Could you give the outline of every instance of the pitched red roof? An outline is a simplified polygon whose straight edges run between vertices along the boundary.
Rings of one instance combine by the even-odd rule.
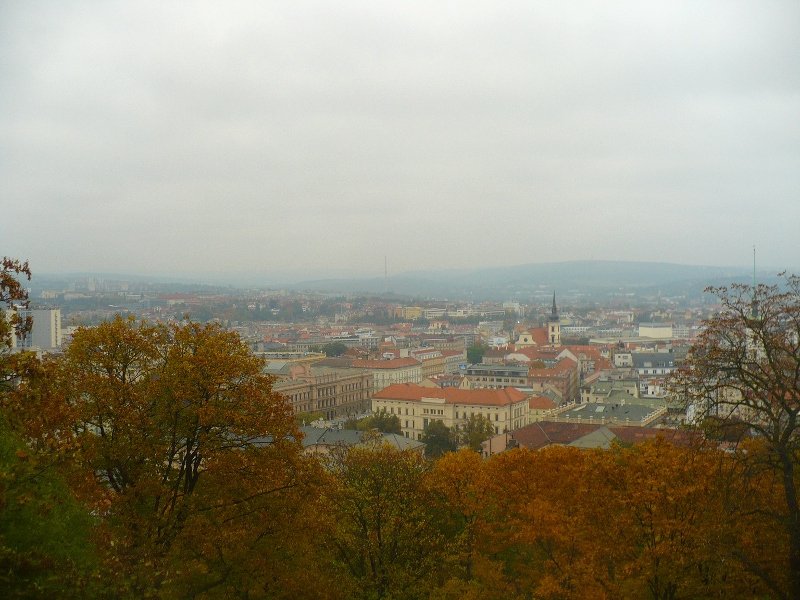
[[[569,423],[559,422],[541,421],[527,426],[513,432],[513,436],[520,446],[531,449],[538,449],[552,444],[567,445],[605,426],[600,424]],[[630,426],[606,426],[620,441],[627,443],[639,443],[660,437],[673,444],[681,446],[688,446],[697,441],[700,436],[691,432],[680,430],[661,428],[653,428]]]
[[[529,399],[529,408],[536,410],[547,410],[552,409],[556,407],[556,403],[552,399],[545,396],[534,396]]]
[[[686,430],[663,428],[653,428],[630,426],[615,426],[607,428],[622,441],[628,443],[640,443],[650,439],[661,437],[675,445],[682,446],[689,446],[699,441],[702,437],[700,433]]]
[[[543,327],[537,328],[531,328],[526,332],[531,335],[532,340],[536,345],[541,346],[549,345],[549,341],[547,328]]]
[[[493,390],[487,389],[431,388],[413,384],[404,383],[400,384],[393,384],[374,394],[372,399],[419,401],[423,398],[437,398],[442,399],[448,404],[466,404],[496,406],[504,406],[522,401],[527,395],[513,387]]]
[[[577,363],[571,359],[565,357],[558,362],[555,366],[548,368],[531,368],[528,375],[532,378],[536,378],[559,377],[577,369]]]
[[[523,348],[516,349],[514,353],[524,355],[532,361],[541,360],[554,360],[561,352],[564,348],[553,348],[547,347],[543,348],[535,347],[521,347]]]
[[[566,423],[542,421],[524,427],[513,432],[513,437],[520,446],[531,449],[538,449],[553,444],[566,445],[598,429],[601,425],[594,424]]]
[[[569,350],[576,357],[595,361],[595,370],[598,371],[604,369],[612,368],[613,366],[610,360],[602,356],[600,348],[588,345],[569,345],[564,347]]]

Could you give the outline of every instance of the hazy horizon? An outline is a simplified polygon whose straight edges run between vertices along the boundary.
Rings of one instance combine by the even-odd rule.
[[[175,276],[349,273],[352,277],[383,277],[386,256],[390,275],[421,270],[503,266],[578,260],[615,260],[745,268],[752,263],[752,246],[757,245],[759,270],[800,268],[800,7],[794,0],[738,4],[719,0],[686,4],[626,2],[401,3],[295,1],[289,5],[269,2],[31,2],[0,6],[0,252],[27,260],[38,273],[100,272]]]
[[[598,271],[606,275],[609,266],[624,279],[630,279],[632,272],[637,272],[649,279],[661,273],[664,277],[661,281],[668,283],[687,277],[700,281],[707,277],[718,280],[730,276],[732,281],[743,277],[749,280],[753,264],[741,266],[695,265],[662,262],[583,260],[555,262],[499,265],[490,267],[439,269],[419,269],[387,274],[389,284],[437,281],[444,286],[452,284],[463,286],[468,280],[480,286],[485,278],[502,280],[507,279],[517,280],[526,273],[532,275],[534,280],[561,281],[574,279],[577,273],[585,272],[585,277],[592,280],[597,279]],[[272,287],[281,286],[296,287],[311,283],[316,288],[328,281],[337,290],[343,285],[358,285],[363,284],[383,286],[385,276],[345,269],[329,269],[316,271],[260,273],[256,272],[236,273],[178,273],[73,271],[44,272],[33,269],[33,282],[39,285],[48,280],[81,280],[94,277],[99,281],[148,281],[156,283],[244,287]],[[772,282],[778,279],[779,269],[758,265],[757,275],[760,282]]]

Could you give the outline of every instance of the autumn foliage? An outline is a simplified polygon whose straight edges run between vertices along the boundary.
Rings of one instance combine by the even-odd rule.
[[[663,440],[600,451],[554,446],[537,451],[514,449],[486,460],[470,449],[445,453],[436,460],[378,445],[336,450],[321,458],[305,455],[290,407],[238,336],[215,325],[146,323],[119,318],[96,327],[78,330],[63,357],[14,363],[14,385],[0,391],[0,581],[5,597],[428,599],[558,599],[791,597],[791,527],[785,527],[787,481],[774,466],[775,452],[768,440],[750,440],[729,453],[712,444],[678,448]]]
[[[373,598],[553,598],[781,597],[787,588],[784,563],[788,538],[767,514],[781,510],[782,482],[767,468],[752,468],[713,447],[680,448],[663,441],[599,451],[554,446],[540,451],[513,450],[485,460],[469,449],[448,453],[436,461],[386,447],[339,450],[323,460],[305,458],[288,404],[271,390],[271,381],[236,335],[209,324],[153,325],[120,318],[95,328],[79,330],[63,358],[28,364],[21,387],[4,397],[3,411],[9,426],[26,440],[24,456],[67,484],[70,497],[84,507],[84,526],[89,528],[93,559],[68,562],[56,581],[65,587],[81,585],[86,594],[124,597]],[[758,454],[757,443],[741,451]]]
[[[52,456],[79,499],[99,518],[96,535],[108,569],[115,573],[118,593],[163,595],[174,589],[183,592],[248,589],[239,572],[249,552],[263,557],[272,546],[266,541],[290,524],[310,469],[300,453],[299,436],[285,399],[271,392],[271,380],[261,373],[262,364],[235,335],[212,325],[152,325],[119,318],[102,326],[78,331],[63,358],[39,364],[8,402],[14,421],[28,438],[31,448],[42,456]]]

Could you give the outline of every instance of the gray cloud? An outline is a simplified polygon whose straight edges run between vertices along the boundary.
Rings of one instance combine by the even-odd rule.
[[[364,2],[86,2],[7,2],[0,10],[0,195],[3,253],[29,258],[36,269],[184,272],[349,267],[369,273],[381,273],[384,254],[391,254],[394,270],[587,258],[658,260],[693,263],[744,264],[755,242],[766,265],[800,267],[800,118],[800,6],[795,2],[542,2],[386,3]]]

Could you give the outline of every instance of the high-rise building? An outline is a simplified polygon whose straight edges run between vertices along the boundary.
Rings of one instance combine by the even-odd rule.
[[[61,347],[62,341],[61,314],[60,309],[28,309],[26,310],[20,310],[19,314],[21,318],[32,317],[33,322],[31,331],[27,335],[24,340],[17,340],[17,346],[24,348],[39,348],[43,350],[49,350]]]

